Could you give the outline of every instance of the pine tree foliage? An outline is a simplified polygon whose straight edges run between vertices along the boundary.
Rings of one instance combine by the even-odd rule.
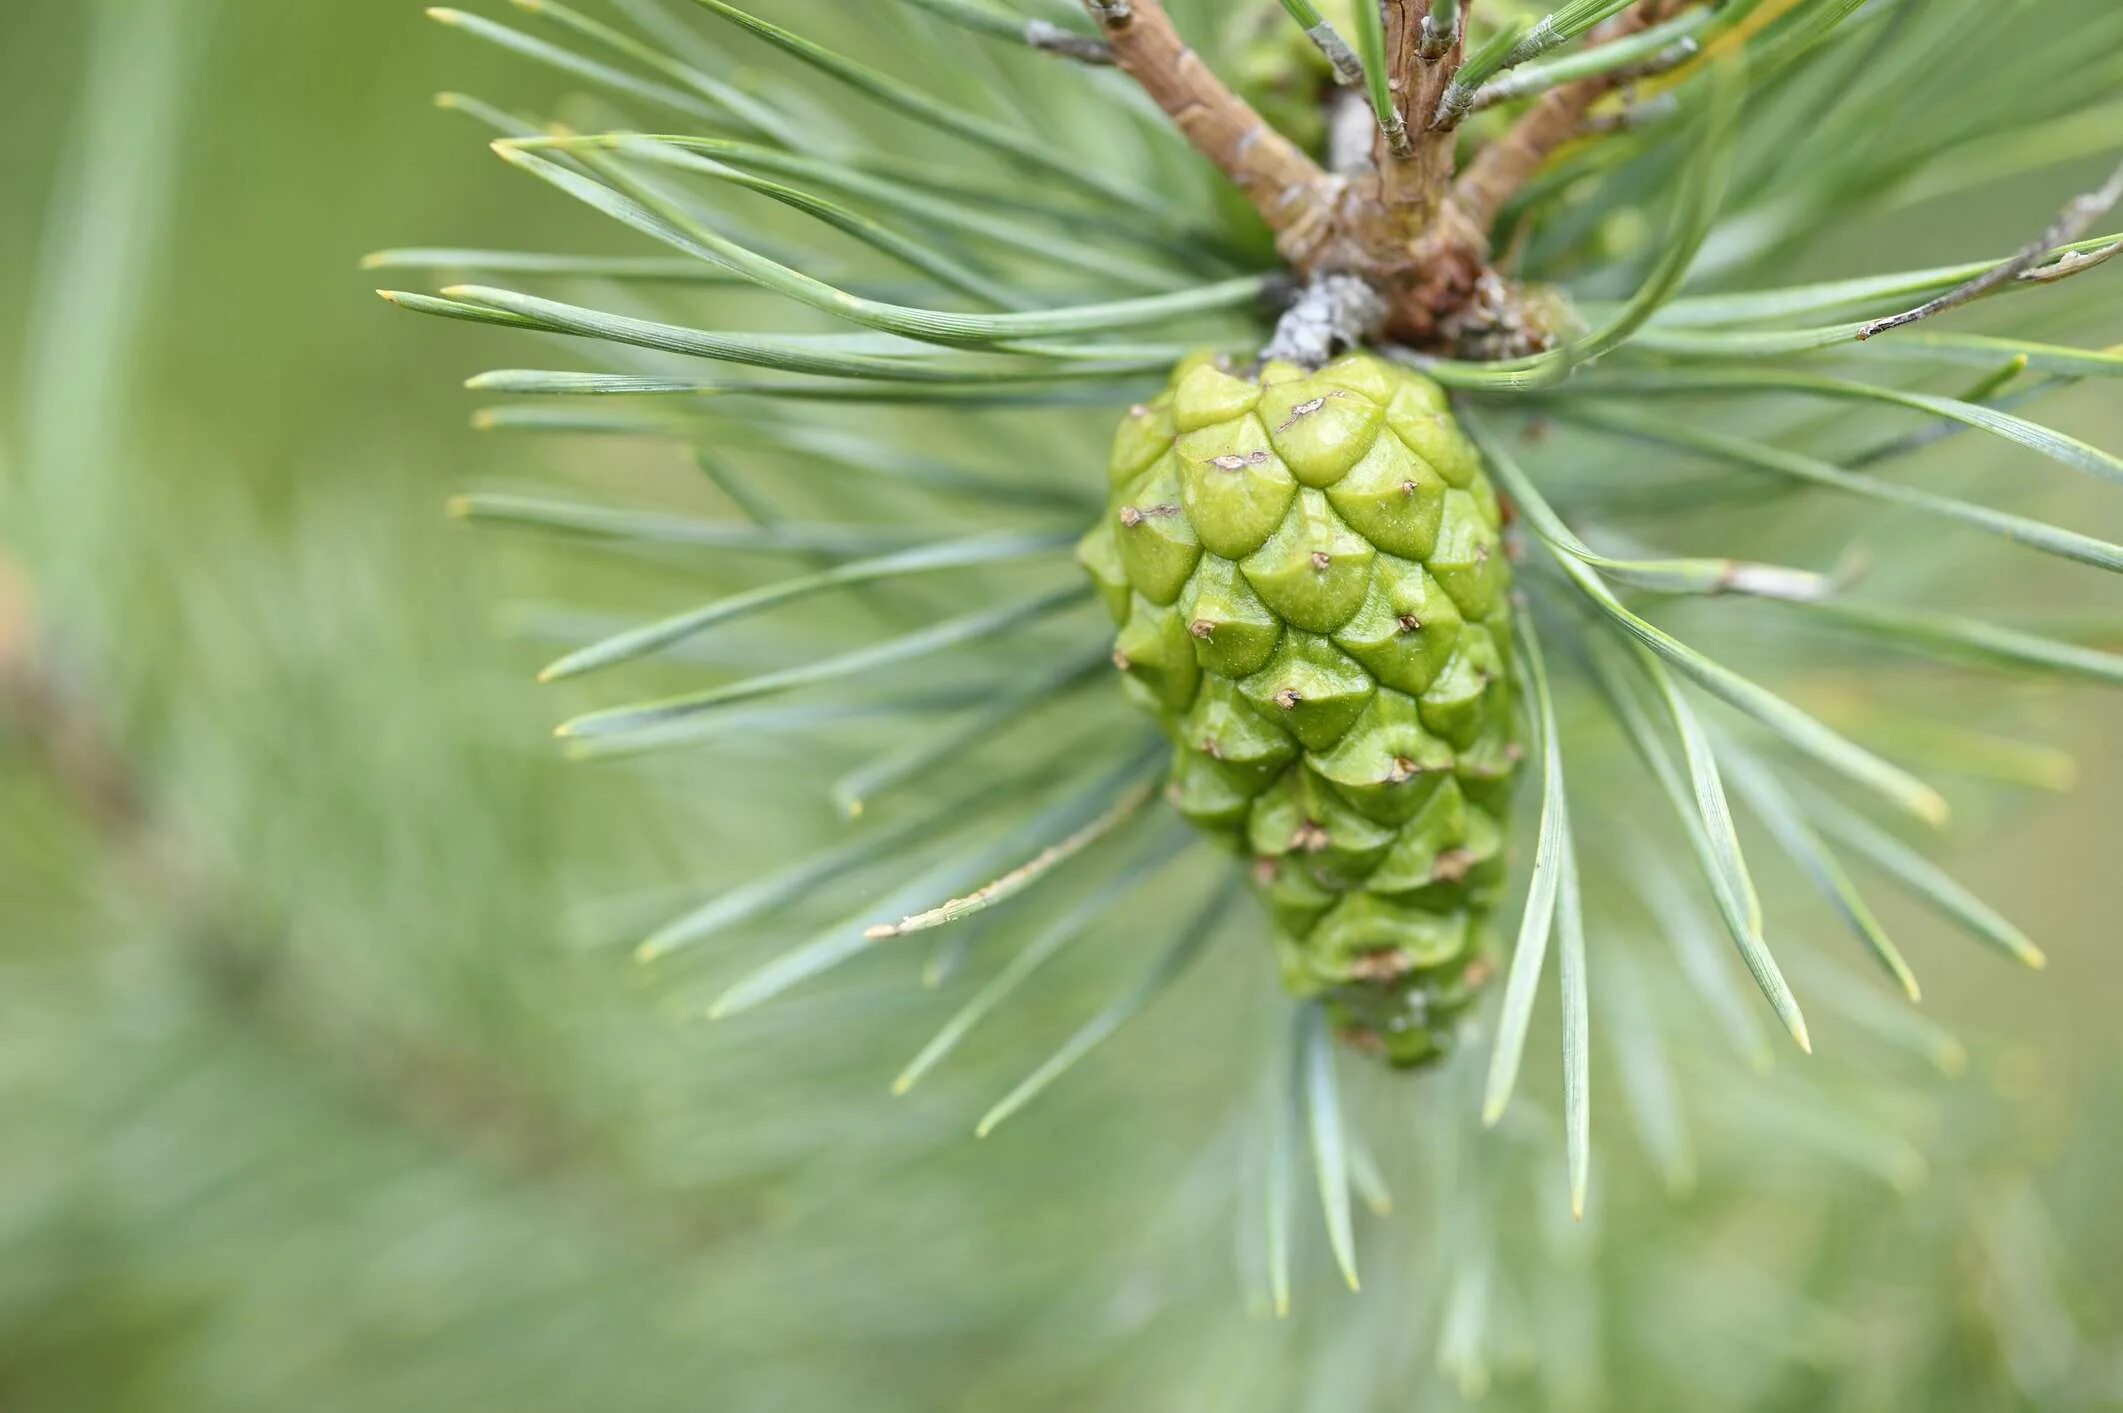
[[[1095,29],[1062,43],[1051,24],[968,3],[886,8],[870,44],[860,22],[831,23],[818,39],[716,0],[693,7],[786,58],[792,69],[739,90],[708,60],[542,0],[520,6],[543,32],[440,9],[435,18],[593,80],[630,119],[592,134],[488,114],[502,159],[697,266],[698,276],[780,297],[768,332],[714,330],[480,282],[386,296],[415,311],[597,341],[617,360],[609,371],[507,370],[473,379],[476,388],[537,398],[481,414],[488,426],[683,436],[711,463],[734,441],[856,474],[894,476],[906,453],[872,418],[788,413],[791,400],[940,405],[1004,445],[1033,419],[991,413],[998,394],[1021,406],[1126,401],[1193,339],[1244,358],[1266,335],[1244,327],[1278,288],[1204,203],[1177,128],[1144,111],[1144,95],[1184,117],[1185,136],[1250,191],[1286,255],[1319,238],[1283,218],[1292,173],[1392,191],[1429,148],[1462,148],[1454,208],[1494,218],[1528,276],[1563,279],[1581,325],[1501,358],[1467,357],[1528,317],[1498,285],[1478,336],[1389,311],[1382,346],[1463,395],[1468,426],[1525,525],[1531,619],[1554,615],[1681,821],[1717,914],[1779,1023],[1810,1050],[1803,1009],[1775,955],[1725,777],[1744,769],[1751,811],[1912,999],[1918,984],[1811,816],[1756,751],[1810,764],[1826,789],[1933,827],[1948,813],[1938,788],[1657,622],[1702,597],[1761,600],[1795,633],[1858,633],[1921,656],[2116,682],[2123,662],[2098,649],[1882,598],[1839,568],[1678,557],[1622,540],[1676,538],[1668,527],[1606,524],[1603,492],[1643,495],[1652,446],[1680,452],[1706,480],[1681,503],[1696,510],[1778,474],[1877,497],[1894,444],[1860,448],[1865,473],[1814,454],[1788,422],[1791,403],[1909,413],[1995,438],[2019,460],[2117,479],[2123,460],[2012,410],[2043,380],[2103,376],[2123,365],[2115,354],[2008,334],[1906,328],[1987,296],[2014,295],[2084,273],[2118,249],[2118,236],[2088,233],[2123,196],[2123,171],[2045,224],[2024,250],[1957,267],[1794,285],[1764,279],[1833,218],[1850,219],[1925,166],[1955,174],[1964,149],[2102,111],[2103,83],[2073,75],[2031,107],[2005,94],[1979,124],[1957,73],[1980,62],[1964,41],[1988,6],[1575,4],[1539,18],[1358,6],[1351,42],[1308,6],[1291,14],[1327,56],[1356,55],[1380,132],[1354,178],[1328,176],[1278,135],[1232,140],[1243,97],[1190,74],[1163,6],[1088,5]],[[465,515],[618,542],[814,553],[837,564],[590,641],[546,669],[549,680],[630,664],[796,598],[1024,559],[1022,575],[963,575],[965,611],[734,680],[574,716],[560,734],[591,746],[692,740],[731,708],[825,687],[844,705],[893,681],[1023,676],[1059,659],[1085,595],[1037,568],[1054,498],[1083,483],[1019,440],[1022,451],[926,470],[935,504],[820,525],[723,484],[750,519],[707,523],[556,501],[471,497]],[[923,772],[1005,748],[1015,780],[974,800],[1014,832],[976,852],[950,840],[972,811],[956,801],[912,829],[852,840],[864,861],[897,850],[917,877],[883,914],[976,887],[1011,893],[1072,860],[1121,866],[1129,849],[1097,846],[1136,817],[1135,733],[1099,718],[1098,677],[1068,668],[1063,681],[910,733]],[[1553,928],[1561,967],[1573,1203],[1581,1207],[1588,1163],[1583,891],[1564,778],[1568,741],[1542,737],[1538,836],[1491,1069],[1486,1115],[1494,1123],[1509,1100]],[[715,1015],[750,1007],[913,929],[853,918],[779,955],[711,1002]],[[806,119],[821,89],[843,92],[954,142],[949,166]],[[1942,496],[1900,505],[2113,569],[2111,543]],[[779,201],[865,246],[876,283],[740,216],[733,190]],[[1096,728],[1054,753],[1023,748],[1041,713],[1075,699]],[[1038,1090],[1148,999],[1129,989],[1028,1084]],[[948,79],[900,77],[857,53],[978,52]],[[1096,71],[1002,79],[1060,45],[1070,57],[1120,63],[1141,94]],[[714,936],[695,913],[651,938],[657,956]],[[1922,132],[1923,162],[1885,141],[1850,149],[1849,132]],[[381,268],[482,263],[475,253],[378,255]],[[1336,1233],[1345,1153],[1327,1151],[1319,1171]],[[1455,142],[1465,114],[1517,110],[1516,123]],[[710,130],[646,134],[643,102]],[[773,374],[731,384],[691,371],[702,358]],[[2002,922],[1983,931],[2030,965],[2042,954]],[[1129,290],[1083,268],[1090,249],[1109,250]],[[1530,678],[1538,721],[1555,721],[1545,669]],[[1029,123],[989,116],[999,86]],[[1940,380],[1968,364],[1989,369],[1975,388]],[[1570,483],[1552,493],[1540,465],[1571,463]],[[859,332],[805,331],[804,308]],[[1629,220],[1664,230],[1609,249]],[[1146,985],[1181,976],[1191,940]],[[1942,105],[1943,136],[1921,117],[1926,93]],[[911,858],[940,843],[943,863],[918,873]]]
[[[404,1404],[466,1391],[531,1407],[666,1406],[685,1389],[737,1406],[1373,1407],[1485,1397],[1513,1406],[1974,1406],[1987,1389],[2049,1407],[2101,1406],[2103,1295],[2070,1288],[2050,1202],[2093,1201],[2099,1154],[2065,1161],[2046,1198],[2017,1162],[2012,1077],[1979,1047],[1976,1085],[1942,1085],[1972,1057],[1916,1000],[1920,968],[2042,963],[2039,946],[1924,855],[1947,818],[1994,811],[1996,786],[2054,787],[2069,764],[2012,734],[2061,682],[2115,683],[2114,623],[2097,611],[2001,617],[1997,585],[2055,571],[2069,605],[2102,604],[2123,551],[2094,526],[2040,513],[2050,478],[2116,479],[2123,461],[2051,414],[2117,371],[2112,162],[2123,21],[2098,2],[1765,0],[1691,6],[1615,39],[1616,4],[1464,6],[1464,57],[1427,121],[1395,109],[1381,25],[1285,6],[1369,104],[1388,152],[1451,115],[1461,167],[1567,86],[1628,74],[1499,206],[1493,242],[1515,280],[1560,289],[1546,348],[1385,339],[1379,347],[1444,386],[1514,512],[1527,729],[1514,942],[1465,1056],[1417,1081],[1347,1062],[1319,1009],[1277,995],[1259,920],[1156,792],[1160,744],[1112,688],[1108,636],[1070,550],[1100,509],[1112,424],[1195,348],[1252,359],[1300,290],[1180,135],[1106,58],[1132,8],[927,0],[741,8],[715,0],[519,1],[514,16],[432,13],[560,81],[445,102],[544,188],[526,223],[590,213],[618,228],[563,250],[391,249],[371,269],[443,276],[395,305],[494,328],[537,357],[474,378],[481,428],[538,439],[575,485],[468,489],[457,516],[575,542],[513,626],[548,652],[567,754],[599,763],[531,791],[498,766],[477,809],[421,798],[449,737],[394,763],[417,881],[372,901],[379,931],[407,921],[500,857],[677,877],[586,914],[589,955],[501,990],[437,957],[425,984],[458,1025],[342,1023],[332,1002],[351,938],[265,943],[331,874],[294,856],[225,862],[147,879],[188,940],[130,985],[184,997],[134,1032],[71,1041],[123,1055],[55,1126],[93,1162],[95,1188],[158,1172],[108,1214],[80,1197],[80,1240],[128,1246],[125,1328],[223,1406]],[[1953,266],[1822,268],[1896,210],[1993,188],[2024,209],[2024,249],[1973,247]],[[414,562],[390,538],[319,525],[290,575],[284,650]],[[436,631],[351,696],[379,722],[463,647]],[[1556,973],[1560,1085],[1518,1094],[1548,972]],[[248,1180],[282,1153],[344,1153],[318,1193]],[[2010,182],[2047,167],[2092,178],[2061,216]],[[1997,958],[1933,949],[1897,896],[1922,904]],[[1058,1188],[1079,1188],[1108,1231],[1028,1216]],[[463,707],[477,728],[536,709],[497,684]],[[1171,19],[1214,58],[1219,7],[1171,4]],[[1750,1187],[1775,1192],[1776,1242],[1745,1244]],[[340,1296],[351,1270],[358,1333],[295,1318]],[[191,1007],[232,1019],[238,1041],[192,1052]],[[103,827],[153,841],[170,825],[151,798]],[[851,1364],[735,1352],[801,1349],[824,1326]],[[547,838],[532,821],[574,799],[600,812]],[[68,1367],[63,1320],[18,1368]],[[1010,1336],[1012,1354],[970,1369],[945,1351]],[[167,1149],[167,1112],[226,1145]],[[1963,485],[1939,475],[1940,452],[1982,447]],[[330,766],[339,799],[361,798],[353,759]],[[46,1265],[96,1289],[93,1254]]]

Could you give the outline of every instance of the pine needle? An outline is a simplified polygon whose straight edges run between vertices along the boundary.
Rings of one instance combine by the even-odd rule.
[[[998,905],[1025,891],[1086,849],[1132,820],[1157,795],[1155,782],[1144,781],[1130,787],[1109,810],[1075,832],[1041,850],[1038,854],[972,891],[925,910],[909,914],[897,922],[873,925],[865,930],[865,939],[873,941],[889,940],[953,923]],[[1145,772],[1160,768],[1159,752],[1148,755],[1141,768]]]
[[[1204,947],[1237,889],[1227,884],[1205,905],[1148,972],[1136,984],[1091,1018],[1045,1061],[983,1116],[974,1129],[977,1137],[986,1137],[1001,1123],[1025,1107],[1077,1063],[1143,1011],[1188,968]]]
[[[1322,1007],[1315,1003],[1299,1007],[1295,1015],[1300,1037],[1296,1045],[1316,1179],[1330,1244],[1339,1270],[1352,1292],[1360,1289],[1351,1221],[1349,1163],[1335,1069],[1335,1058]]]
[[[1533,704],[1537,754],[1541,775],[1541,808],[1531,877],[1500,1008],[1482,1109],[1483,1124],[1493,1126],[1502,1119],[1514,1090],[1556,910],[1570,843],[1559,733],[1549,682],[1536,628],[1529,615],[1521,619],[1519,643],[1524,675]]]

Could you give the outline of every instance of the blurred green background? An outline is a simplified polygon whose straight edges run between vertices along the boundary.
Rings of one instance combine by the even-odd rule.
[[[436,89],[543,96],[550,79],[395,6],[363,0],[103,0],[0,8],[0,336],[0,659],[18,686],[0,757],[0,1409],[1368,1408],[1347,1366],[1430,1407],[1428,1344],[1396,1333],[1432,1295],[1383,1278],[1358,1301],[1318,1284],[1289,1324],[1247,1318],[1227,1268],[1216,1093],[1261,996],[1248,967],[1225,966],[1149,1033],[1123,1038],[1016,1130],[976,1146],[967,1132],[996,1070],[892,1102],[884,1082],[941,1011],[904,968],[871,968],[724,1028],[671,1024],[613,950],[601,899],[683,878],[709,845],[772,855],[776,818],[729,819],[771,787],[774,757],[647,771],[565,766],[545,739],[554,710],[526,684],[540,653],[501,632],[506,604],[566,595],[562,566],[447,525],[445,494],[550,454],[469,430],[463,376],[520,357],[502,334],[394,317],[355,267],[363,252],[390,244],[612,246],[487,156],[483,133],[430,105]],[[2029,724],[2082,762],[2078,790],[1975,817],[1953,865],[2050,951],[2047,976],[2007,971],[1907,913],[1930,1014],[1968,1036],[1977,1063],[1939,1110],[1933,1182],[1905,1196],[1873,1184],[1778,1188],[1776,1164],[1715,1166],[1686,1202],[1647,1192],[1628,1152],[1603,1153],[1604,1256],[1570,1276],[1613,1297],[1602,1333],[1604,1383],[1572,1386],[1501,1350],[1495,1404],[1904,1408],[2123,1407],[2123,1134],[2117,716],[2099,697],[2057,693]],[[1961,259],[2012,244],[2083,175],[2072,169],[1955,206],[1906,211],[1879,244],[1825,252],[1824,269]],[[2070,431],[2123,445],[2123,408],[2087,393],[2057,415]],[[1060,979],[1044,1035],[1088,982]],[[1041,1052],[1003,1038],[1005,1069]]]

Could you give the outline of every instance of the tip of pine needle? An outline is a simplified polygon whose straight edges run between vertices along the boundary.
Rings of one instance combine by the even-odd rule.
[[[1810,1035],[1803,1017],[1794,1013],[1789,1022],[1790,1033],[1802,1052],[1810,1056],[1813,1052]]]
[[[473,503],[469,497],[460,495],[450,497],[445,503],[445,514],[449,519],[465,519],[470,517],[473,511]]]
[[[397,305],[402,295],[401,291],[385,289],[377,289],[375,292],[379,298],[390,304]]]
[[[872,941],[886,940],[898,935],[898,928],[891,924],[877,924],[865,928],[863,935],[865,940]]]
[[[428,18],[447,25],[458,25],[465,17],[464,12],[448,7],[430,6],[425,8],[424,13]]]
[[[2048,958],[2042,950],[2031,943],[2026,943],[2018,950],[2017,954],[2022,962],[2032,970],[2045,970],[2048,965]]]
[[[1278,1294],[1273,1301],[1273,1307],[1274,1317],[1279,1320],[1288,1319],[1290,1312],[1290,1300],[1286,1294]]]
[[[1508,1105],[1508,1098],[1497,1097],[1485,1101],[1481,1114],[1481,1122],[1485,1128],[1492,1128],[1501,1120]]]
[[[903,1096],[911,1090],[915,1081],[915,1077],[907,1073],[902,1073],[893,1080],[889,1088],[890,1094],[895,1097]]]
[[[1943,828],[1950,820],[1951,808],[1944,796],[1932,790],[1926,789],[1916,796],[1913,801],[1914,808],[1921,819],[1935,828]]]

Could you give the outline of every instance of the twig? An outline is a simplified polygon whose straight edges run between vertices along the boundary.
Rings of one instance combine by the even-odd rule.
[[[1326,274],[1310,280],[1280,318],[1271,340],[1261,355],[1262,361],[1285,360],[1309,369],[1318,369],[1336,354],[1360,344],[1386,314],[1386,303],[1368,283],[1352,275]]]
[[[1265,122],[1247,102],[1220,81],[1181,38],[1159,0],[1082,0],[1111,47],[1116,64],[1133,78],[1200,152],[1237,184],[1276,236],[1285,256],[1300,264],[1330,218],[1333,195],[1339,185],[1304,152]]]
[[[1501,138],[1481,151],[1454,185],[1459,204],[1477,226],[1488,228],[1504,205],[1556,149],[1576,135],[1593,105],[1622,81],[1616,73],[1604,73],[1573,81],[1548,92]],[[1643,0],[1632,10],[1595,30],[1590,43],[1605,44],[1634,35],[1679,13],[1691,0]]]
[[[1403,219],[1424,226],[1442,206],[1453,168],[1453,138],[1449,133],[1434,131],[1430,118],[1460,63],[1464,10],[1458,3],[1433,4],[1426,0],[1392,0],[1388,10],[1389,85],[1398,116],[1415,115],[1405,126],[1414,134],[1405,152],[1393,148],[1388,133],[1388,152],[1398,160],[1382,163],[1380,194],[1387,206],[1403,213]]]
[[[2098,189],[2076,196],[2038,237],[2013,256],[1972,279],[1910,310],[1868,323],[1855,336],[1861,341],[1969,303],[2033,271],[2052,249],[2076,240],[2099,218],[2123,199],[2123,164]],[[2082,261],[2075,267],[2050,276],[2057,279],[2086,267]],[[2096,250],[2096,263],[2109,255]]]

